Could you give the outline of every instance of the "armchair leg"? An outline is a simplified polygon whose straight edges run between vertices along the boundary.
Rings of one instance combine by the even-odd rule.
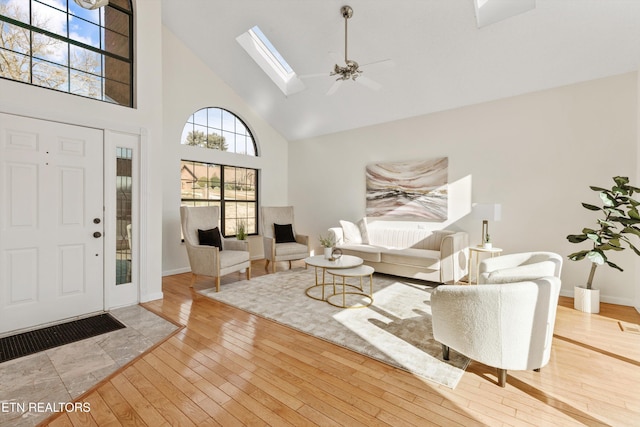
[[[540,372],[540,369],[542,368],[537,368],[533,370],[536,372]]]
[[[216,286],[216,292],[219,292],[220,288],[220,276],[217,276],[215,280]]]
[[[449,347],[443,344],[442,345],[443,360],[449,360]]]
[[[498,381],[498,385],[501,387],[505,387],[506,383],[507,374],[507,370],[498,368],[497,371]]]
[[[251,266],[249,266],[246,270],[246,279],[249,280],[251,279]]]
[[[289,260],[289,268],[291,271],[292,267],[292,262],[293,261]]]
[[[191,289],[195,283],[196,279],[196,276],[198,276],[194,273],[192,273],[191,278],[190,285]]]
[[[269,270],[269,266],[270,262],[269,259],[266,259],[265,268],[265,269],[267,272],[267,274]]]

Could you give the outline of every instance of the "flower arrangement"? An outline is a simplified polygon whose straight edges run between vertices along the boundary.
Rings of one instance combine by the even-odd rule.
[[[330,248],[334,247],[336,242],[335,241],[333,234],[329,234],[326,236],[320,235],[318,239],[321,245],[322,246],[326,248]]]

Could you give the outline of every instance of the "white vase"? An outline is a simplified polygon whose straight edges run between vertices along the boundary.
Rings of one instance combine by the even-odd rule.
[[[324,258],[328,260],[332,259],[332,252],[333,248],[328,247],[330,248],[325,247],[324,250]]]
[[[492,249],[492,243],[490,242],[486,242],[483,244],[483,248],[486,249]]]
[[[574,308],[577,310],[588,313],[592,313],[594,314],[599,313],[600,298],[599,297],[599,289],[587,289],[586,287],[578,286],[574,286]]]

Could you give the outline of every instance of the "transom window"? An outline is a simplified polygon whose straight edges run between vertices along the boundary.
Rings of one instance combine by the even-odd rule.
[[[126,106],[133,107],[133,14],[130,0],[110,0],[108,6],[93,10],[84,9],[71,0],[0,0],[0,77]]]
[[[254,139],[249,129],[241,119],[229,111],[221,108],[209,107],[200,110],[190,116],[184,127],[181,140],[182,144],[238,153],[253,156],[257,156],[257,151]]]
[[[181,165],[181,205],[192,206],[219,206],[221,211],[221,220],[220,229],[225,237],[235,236],[238,225],[244,223],[247,234],[257,234],[258,170],[254,169],[182,160]]]

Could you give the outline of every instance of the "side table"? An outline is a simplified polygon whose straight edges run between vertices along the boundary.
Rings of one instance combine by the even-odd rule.
[[[362,308],[367,307],[373,303],[372,282],[372,278],[374,271],[373,267],[365,265],[361,265],[356,267],[336,270],[332,269],[326,271],[333,276],[334,294],[329,296],[326,300],[331,305],[342,308]],[[364,303],[359,305],[347,305],[346,298],[347,295],[355,295],[368,298],[368,303]],[[342,277],[342,293],[335,292],[335,276]],[[360,281],[359,287],[355,285],[346,284],[346,278],[350,278],[352,277],[357,277]],[[363,277],[365,277],[369,275],[369,293],[365,294],[363,287]],[[342,304],[331,301],[332,297],[338,297],[342,295]],[[347,288],[352,288],[358,291],[347,291]]]
[[[480,254],[485,253],[490,254],[491,258],[498,256],[502,253],[503,249],[495,247],[489,248],[485,248],[482,246],[470,246],[469,249],[469,271],[468,284],[473,284],[473,279],[471,274],[473,262],[474,254],[475,253],[475,284],[478,284],[479,270]]]

